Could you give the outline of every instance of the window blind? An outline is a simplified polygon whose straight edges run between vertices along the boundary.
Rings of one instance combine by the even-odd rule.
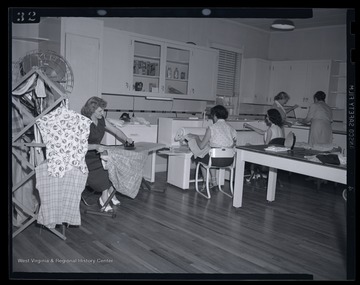
[[[219,51],[218,75],[217,82],[217,96],[238,96],[240,88],[240,76],[241,58],[241,54],[233,51],[218,48],[214,48]]]

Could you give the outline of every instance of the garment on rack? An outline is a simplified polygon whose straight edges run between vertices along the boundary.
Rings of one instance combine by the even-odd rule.
[[[106,167],[109,174],[109,178],[113,185],[116,190],[122,194],[127,196],[131,198],[135,198],[138,193],[141,183],[143,176],[143,171],[148,156],[148,152],[140,152],[125,150],[121,147],[113,147],[108,149],[107,148],[108,153]]]
[[[34,116],[36,116],[42,113],[42,111],[54,103],[54,96],[51,89],[44,81],[41,77],[34,73],[25,81],[21,84],[14,90],[12,92],[13,97],[18,98],[21,103],[23,108],[28,109],[26,110]]]
[[[85,187],[87,178],[87,174],[85,174],[77,167],[72,168],[61,177],[54,177],[49,175],[47,162],[46,161],[35,168],[36,174],[36,187],[39,192],[41,203],[37,219],[37,222],[49,228],[53,228],[58,224],[67,223],[71,225],[81,225],[80,204],[81,194]]]
[[[43,140],[46,145],[46,153],[48,169],[50,175],[56,177],[63,177],[66,171],[70,170],[74,167],[79,168],[84,173],[89,173],[84,159],[88,149],[88,138],[92,121],[86,117],[72,110],[70,110],[64,107],[58,107],[58,108],[39,119],[35,121],[40,130]]]
[[[18,188],[14,191],[12,199],[16,199],[22,206],[25,209],[29,212],[35,212],[39,203],[37,198],[34,192],[34,179],[30,178]],[[25,160],[27,160],[28,152],[27,147],[16,146],[18,147],[13,147],[12,151],[17,153],[20,156],[18,157],[12,154],[12,185],[15,185],[21,181],[31,170],[19,158],[21,157]],[[24,127],[24,122],[23,117],[21,111],[21,106],[17,98],[13,98],[18,104],[12,104],[12,136],[13,136],[20,132]],[[12,224],[17,227],[23,225],[21,224],[28,219],[28,215],[22,211],[19,207],[13,207]],[[26,135],[24,135],[18,139],[17,142],[25,142],[24,139],[27,139]]]

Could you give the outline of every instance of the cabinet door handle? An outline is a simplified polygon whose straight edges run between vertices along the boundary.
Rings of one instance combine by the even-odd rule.
[[[162,86],[161,88],[163,92],[165,89],[163,85]]]
[[[126,89],[129,89],[129,83],[127,82],[124,84],[126,85]]]
[[[193,87],[192,90],[192,94],[196,93],[195,92]]]

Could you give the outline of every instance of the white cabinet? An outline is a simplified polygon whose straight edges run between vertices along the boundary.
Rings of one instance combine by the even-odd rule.
[[[203,49],[197,48],[199,49],[192,49],[190,61],[189,82],[189,89],[188,93],[193,99],[214,101],[216,97],[217,79],[218,57],[218,50],[211,50]]]
[[[304,105],[306,95],[307,75],[308,63],[305,61],[274,61],[271,66],[270,81],[270,90],[269,94],[273,99],[279,92],[283,91],[290,95],[290,99],[286,105],[292,106],[296,104],[300,105],[300,106]]]
[[[265,60],[256,58],[250,58],[246,59],[243,59],[242,65],[241,80],[241,102],[245,103],[273,104],[273,96],[269,96],[270,69],[270,61]]]
[[[308,62],[304,61],[290,61],[290,66],[288,92],[290,99],[286,105],[292,106],[296,104],[300,106],[308,105],[305,102],[306,93],[307,79],[308,66]]]
[[[328,100],[329,88],[330,76],[330,72],[331,60],[319,60],[317,61],[309,61],[308,64],[307,81],[307,85],[308,89],[306,93],[307,95],[305,104],[302,106],[307,106],[311,105],[314,101],[313,100],[313,95],[318,91],[322,91],[326,94]]]
[[[273,61],[271,64],[270,78],[269,91],[269,95],[273,97],[277,95],[278,93],[283,91],[284,92],[288,93],[291,98],[290,89],[291,67],[291,63],[288,61]]]
[[[313,95],[318,91],[323,91],[328,95],[330,74],[330,60],[311,60],[307,61],[286,61],[272,62],[270,81],[270,94],[275,97],[279,92],[283,91],[289,94],[290,99],[287,105],[293,105],[297,104],[303,107],[307,107],[313,103]]]
[[[63,55],[69,63],[74,74],[74,87],[69,97],[69,104],[70,108],[78,112],[89,98],[93,96],[100,96],[101,92],[102,80],[101,74],[102,66],[102,50],[103,22],[95,19],[85,18],[80,18],[65,17],[61,18],[50,18],[40,22],[39,27],[39,35],[50,38],[51,41],[42,43],[38,48],[45,49],[51,49]]]
[[[118,30],[109,28],[105,28],[103,38],[103,54],[102,77],[102,93],[113,94],[128,94],[131,89],[131,83],[130,70],[132,69],[131,58],[130,39],[129,35],[122,33]]]

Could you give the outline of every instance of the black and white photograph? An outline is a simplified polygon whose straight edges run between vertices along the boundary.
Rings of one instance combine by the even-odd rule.
[[[8,7],[8,280],[36,280],[221,281],[352,281],[356,280],[355,195],[355,144],[356,140],[355,71],[355,7],[102,7]]]

